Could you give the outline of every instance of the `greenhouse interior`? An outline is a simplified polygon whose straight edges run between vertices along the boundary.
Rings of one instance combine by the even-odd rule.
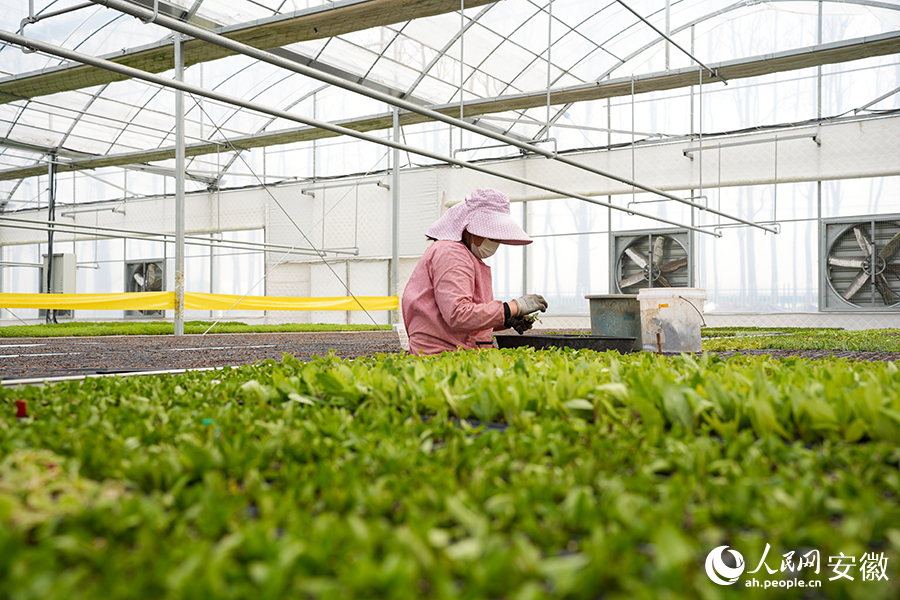
[[[900,598],[900,217],[900,0],[0,0],[0,591],[0,598],[367,597],[416,598]]]
[[[423,2],[269,3],[51,3],[8,6],[2,51],[1,292],[46,292],[45,263],[49,250],[70,270],[64,292],[93,294],[176,289],[176,220],[183,222],[183,289],[189,292],[284,297],[397,296],[428,245],[424,230],[448,207],[478,188],[495,188],[509,196],[515,217],[536,242],[524,248],[502,247],[492,263],[497,298],[536,292],[548,298],[547,324],[585,328],[590,320],[586,295],[632,293],[658,282],[645,280],[619,287],[638,266],[623,250],[633,244],[645,255],[653,235],[664,241],[664,260],[689,259],[673,274],[673,286],[704,288],[712,324],[737,325],[734,315],[752,315],[754,325],[876,327],[892,323],[900,304],[900,253],[889,258],[880,279],[853,285],[861,269],[828,261],[869,259],[853,234],[858,227],[880,252],[900,229],[900,136],[895,128],[900,107],[900,5],[888,2],[629,2],[500,2],[463,5]],[[251,322],[396,323],[389,311],[232,311],[226,317]],[[67,311],[71,319],[174,318],[174,311]],[[183,76],[175,77],[175,20],[212,36],[183,43]],[[38,322],[39,309],[2,310],[3,322]],[[183,204],[178,204],[175,170],[179,135],[184,145]],[[122,74],[69,52],[140,69],[147,79]],[[395,5],[423,11],[413,20],[398,20]],[[225,311],[186,311],[185,318],[219,318]],[[319,120],[369,137],[315,127]],[[192,87],[180,92],[169,82],[179,78]],[[235,48],[215,45],[227,36]]]

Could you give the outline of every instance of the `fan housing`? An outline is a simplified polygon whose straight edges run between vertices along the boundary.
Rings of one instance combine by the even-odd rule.
[[[824,222],[823,233],[824,256],[821,261],[821,287],[823,294],[820,305],[824,311],[900,311],[900,216],[878,216],[828,221]]]
[[[691,249],[692,236],[690,230],[676,229],[614,233],[611,237],[610,291],[614,293],[625,294],[637,294],[640,289],[655,287],[693,287],[693,261]]]

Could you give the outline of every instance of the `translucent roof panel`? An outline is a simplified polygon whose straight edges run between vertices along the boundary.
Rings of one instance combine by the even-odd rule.
[[[136,19],[100,6],[92,6],[46,19],[25,26],[21,34],[96,56],[120,52],[124,49],[154,43],[169,33],[165,28],[153,25],[146,25]],[[44,68],[62,63],[61,59],[34,53],[25,55],[17,48],[1,48],[0,53],[0,68],[18,73]],[[0,21],[6,31],[19,32],[22,19],[28,18],[28,2],[20,0],[0,0],[3,11]],[[35,14],[39,16],[45,12],[55,11],[78,3],[70,1],[59,1],[35,0]]]
[[[670,70],[700,67],[683,50],[665,41],[653,27],[668,32],[674,42],[706,63],[745,59],[811,47],[818,42],[818,0],[669,0],[626,0],[653,28],[618,2],[610,0],[522,0],[469,7],[460,15],[457,4],[444,2],[441,14],[402,22],[385,15],[381,26],[345,24],[342,35],[309,40],[300,35],[277,51],[282,57],[319,68],[338,77],[424,104],[442,106],[465,100],[498,104],[484,122],[524,137],[545,136],[546,105],[511,111],[501,105],[508,96],[540,98],[550,88],[557,90],[588,86],[594,82],[660,74]],[[67,161],[84,155],[126,154],[173,148],[174,94],[170,89],[139,81],[93,82],[87,78],[84,87],[13,101],[0,96],[0,171],[39,164],[50,151]],[[318,80],[239,55],[194,63],[186,69],[185,80],[207,89],[307,117],[352,123],[370,120],[385,127],[389,104],[323,84]],[[96,56],[134,56],[149,49],[171,48],[169,30],[99,6],[89,6],[24,26],[26,36]],[[257,28],[280,19],[304,18],[304,23],[348,6],[364,15],[365,0],[161,0],[167,14],[179,14],[204,27]],[[300,123],[217,101],[186,96],[187,144],[226,148],[224,141],[302,129]],[[822,2],[822,43],[830,43],[900,30],[900,3],[896,0],[846,0]],[[40,53],[23,53],[18,47],[0,44],[0,91],[5,82],[56,77],[75,71],[63,59]],[[560,125],[552,135],[575,147],[606,142],[607,135],[591,130],[592,110],[587,102],[583,106],[559,105],[551,107],[551,118]],[[21,0],[0,0],[0,30],[18,31],[30,8]],[[78,5],[81,0],[34,0],[37,16]],[[685,134],[685,120],[659,121],[664,133]],[[213,172],[220,166],[209,157],[195,159],[196,168]],[[307,143],[288,134],[274,143],[287,145]],[[0,201],[17,183],[0,181]],[[626,113],[628,108],[620,97],[612,102]],[[162,76],[172,77],[169,62],[164,63]],[[772,115],[789,115],[789,110],[772,110]],[[759,85],[782,81],[775,75]],[[783,77],[804,79],[801,71]],[[584,127],[583,133],[562,129]],[[686,102],[681,91],[677,103]]]
[[[266,18],[275,15],[288,13],[316,7],[330,6],[332,2],[328,0],[181,0],[168,0],[171,4],[179,6],[189,11],[196,9],[196,14],[205,19],[226,25],[232,25]]]

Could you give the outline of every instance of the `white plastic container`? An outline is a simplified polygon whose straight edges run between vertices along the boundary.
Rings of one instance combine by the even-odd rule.
[[[703,306],[707,297],[704,288],[642,288],[636,296],[640,304],[642,345],[644,351],[657,352],[660,344],[663,352],[702,352],[700,329],[703,324]]]

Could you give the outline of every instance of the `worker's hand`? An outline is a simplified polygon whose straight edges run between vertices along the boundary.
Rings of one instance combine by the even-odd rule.
[[[532,321],[523,316],[515,315],[516,316],[511,316],[505,321],[504,325],[506,328],[510,328],[516,331],[521,335],[526,331],[532,328],[533,324]]]
[[[539,310],[543,312],[547,309],[548,305],[547,301],[540,294],[526,294],[521,297],[516,299],[515,301],[518,307],[517,315],[523,317]]]

